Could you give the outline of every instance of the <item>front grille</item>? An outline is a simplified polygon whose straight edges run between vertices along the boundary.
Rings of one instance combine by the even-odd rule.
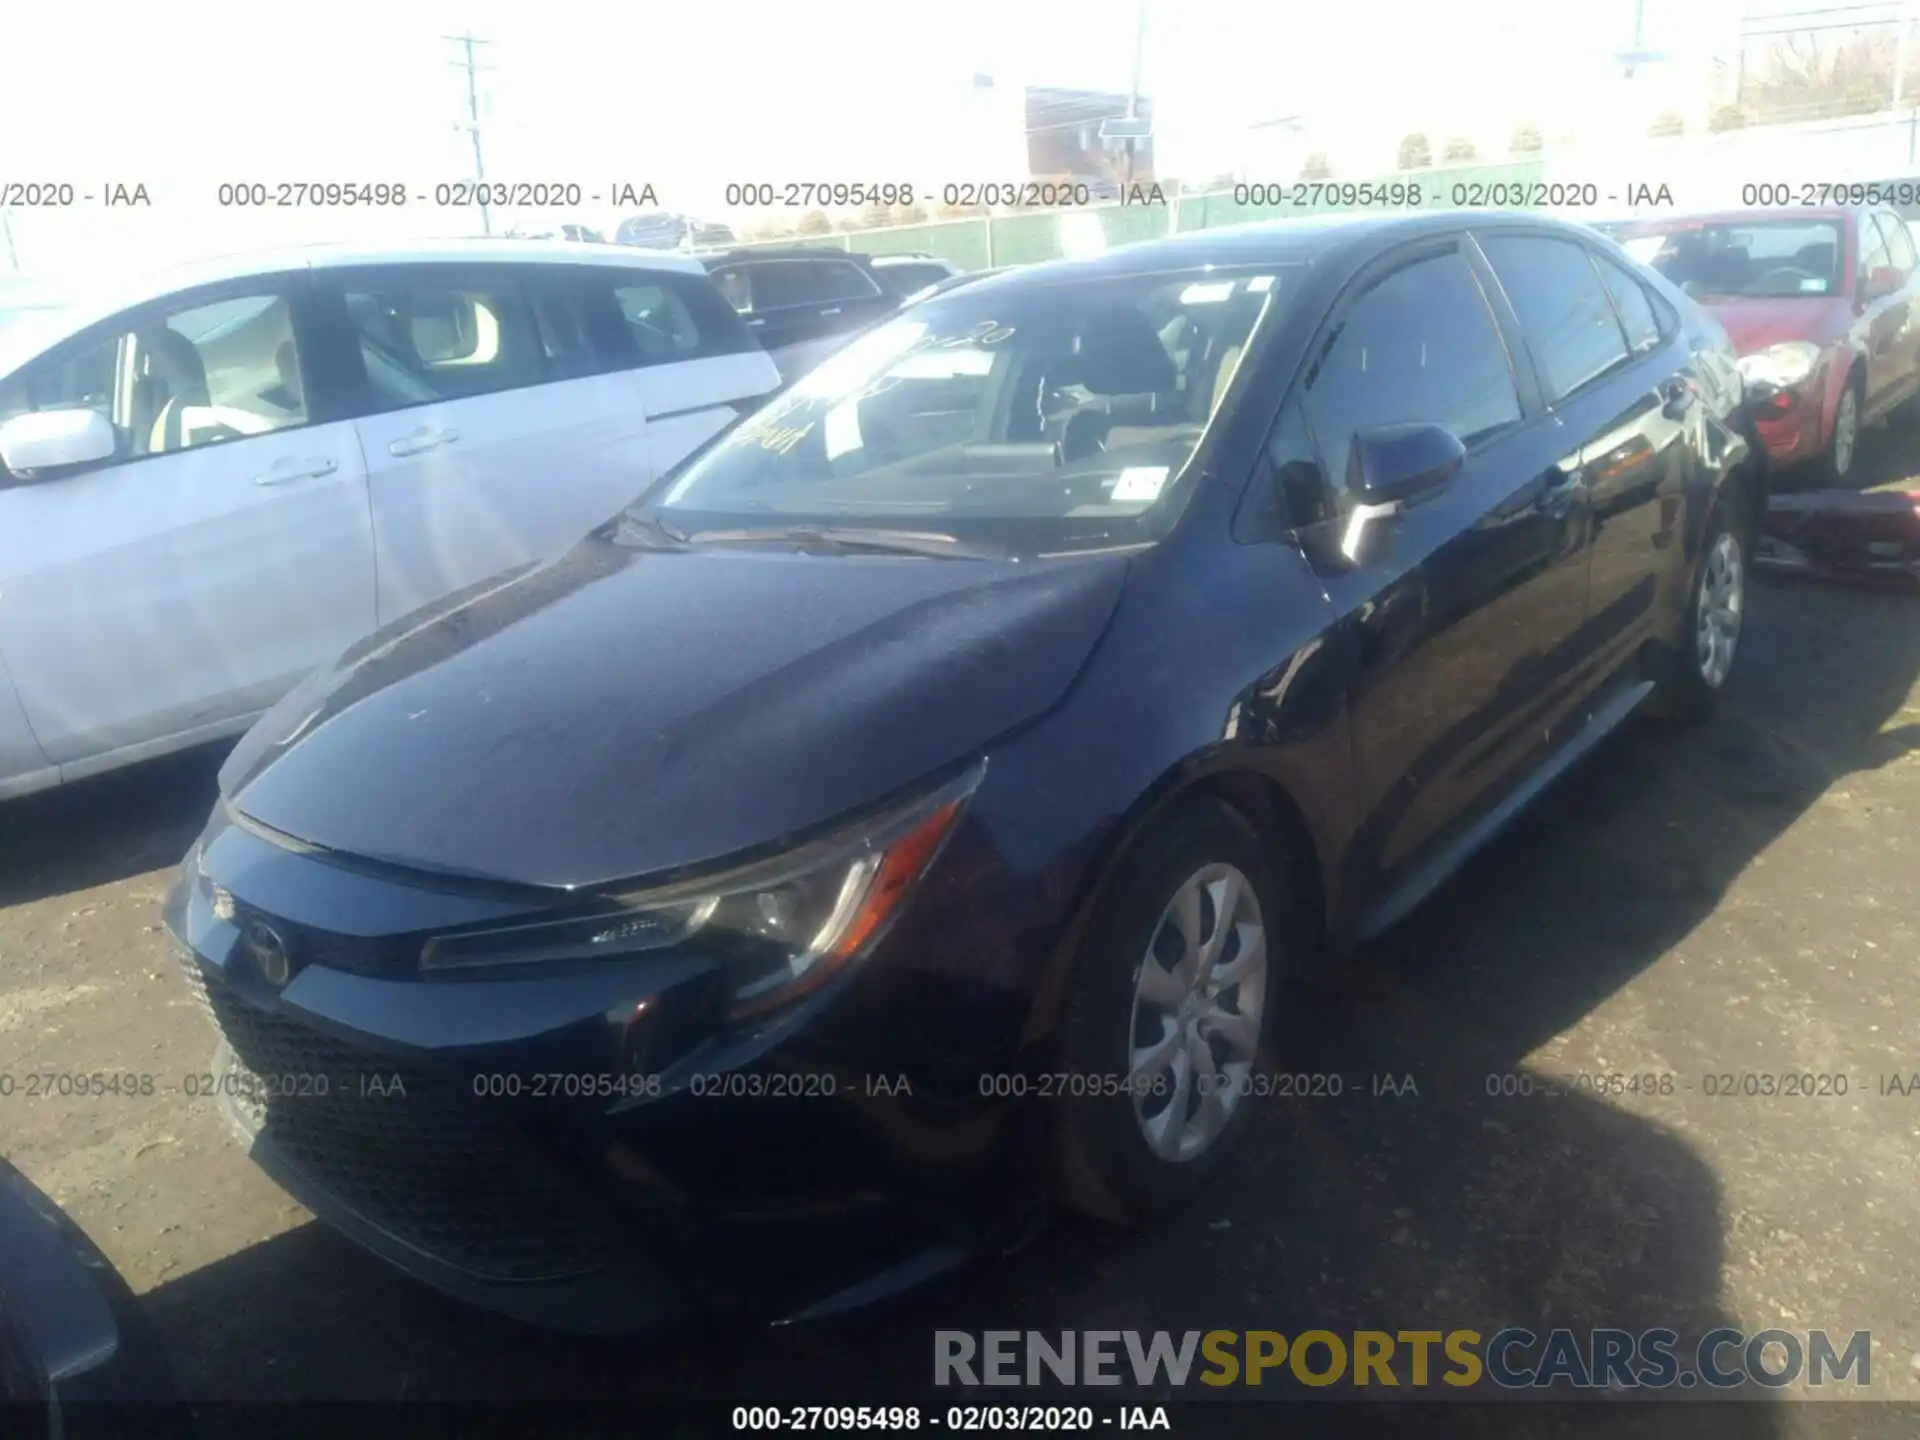
[[[183,954],[190,985],[246,1072],[250,1094],[238,1106],[287,1160],[359,1215],[417,1250],[476,1276],[521,1281],[581,1274],[601,1268],[608,1258],[598,1230],[551,1161],[483,1112],[484,1102],[462,1093],[456,1076],[405,1067],[251,1005]]]
[[[233,922],[245,934],[249,922],[264,921],[283,937],[294,970],[315,964],[349,973],[379,978],[401,977],[415,970],[421,946],[419,940],[406,937],[358,937],[271,917],[241,901],[235,900]]]

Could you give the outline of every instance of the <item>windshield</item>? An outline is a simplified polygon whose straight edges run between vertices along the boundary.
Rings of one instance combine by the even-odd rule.
[[[906,526],[1013,544],[1083,545],[1148,538],[1142,519],[1167,501],[1217,409],[1251,334],[1285,292],[1285,266],[1260,271],[1206,269],[1030,284],[987,294],[969,287],[925,303],[856,340],[748,420],[641,503],[682,530],[807,522]]]
[[[1691,296],[1764,298],[1832,295],[1840,290],[1841,230],[1836,222],[1787,219],[1635,228],[1619,242],[1630,255],[1650,265]]]

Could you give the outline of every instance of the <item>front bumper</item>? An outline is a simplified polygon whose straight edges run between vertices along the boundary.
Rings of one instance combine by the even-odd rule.
[[[489,918],[488,902],[415,889],[281,849],[239,827],[215,821],[182,870],[164,917],[182,963],[224,1046],[209,1083],[258,1164],[321,1219],[394,1266],[461,1300],[542,1326],[597,1334],[642,1330],[688,1308],[718,1306],[773,1319],[861,1302],[1031,1232],[1041,1213],[1021,1107],[981,1097],[980,1086],[904,1069],[915,1032],[888,997],[819,996],[821,1009],[768,1034],[712,1040],[671,1017],[701,1011],[700,979],[681,962],[626,961],[534,979],[426,979],[381,967],[389,942],[351,937],[356,926],[386,934],[418,928],[429,910],[443,927]],[[281,986],[267,979],[242,937],[249,915],[269,914],[308,957]],[[222,918],[205,875],[217,877],[243,908]],[[636,1048],[636,1015],[661,1021]]]

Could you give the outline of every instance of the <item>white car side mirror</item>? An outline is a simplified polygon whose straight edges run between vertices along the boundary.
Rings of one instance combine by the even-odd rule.
[[[96,463],[112,458],[118,445],[111,422],[92,409],[71,409],[24,413],[0,423],[0,464],[17,476],[27,477],[46,471]]]

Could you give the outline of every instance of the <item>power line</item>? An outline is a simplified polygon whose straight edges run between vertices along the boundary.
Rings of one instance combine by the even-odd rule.
[[[466,71],[467,119],[465,123],[456,122],[456,128],[466,128],[471,138],[483,233],[491,237],[490,209],[486,187],[478,97],[477,74],[486,67],[476,64],[475,48],[492,42],[476,38],[470,31],[457,36],[440,37],[463,47],[463,59],[447,62]]]

